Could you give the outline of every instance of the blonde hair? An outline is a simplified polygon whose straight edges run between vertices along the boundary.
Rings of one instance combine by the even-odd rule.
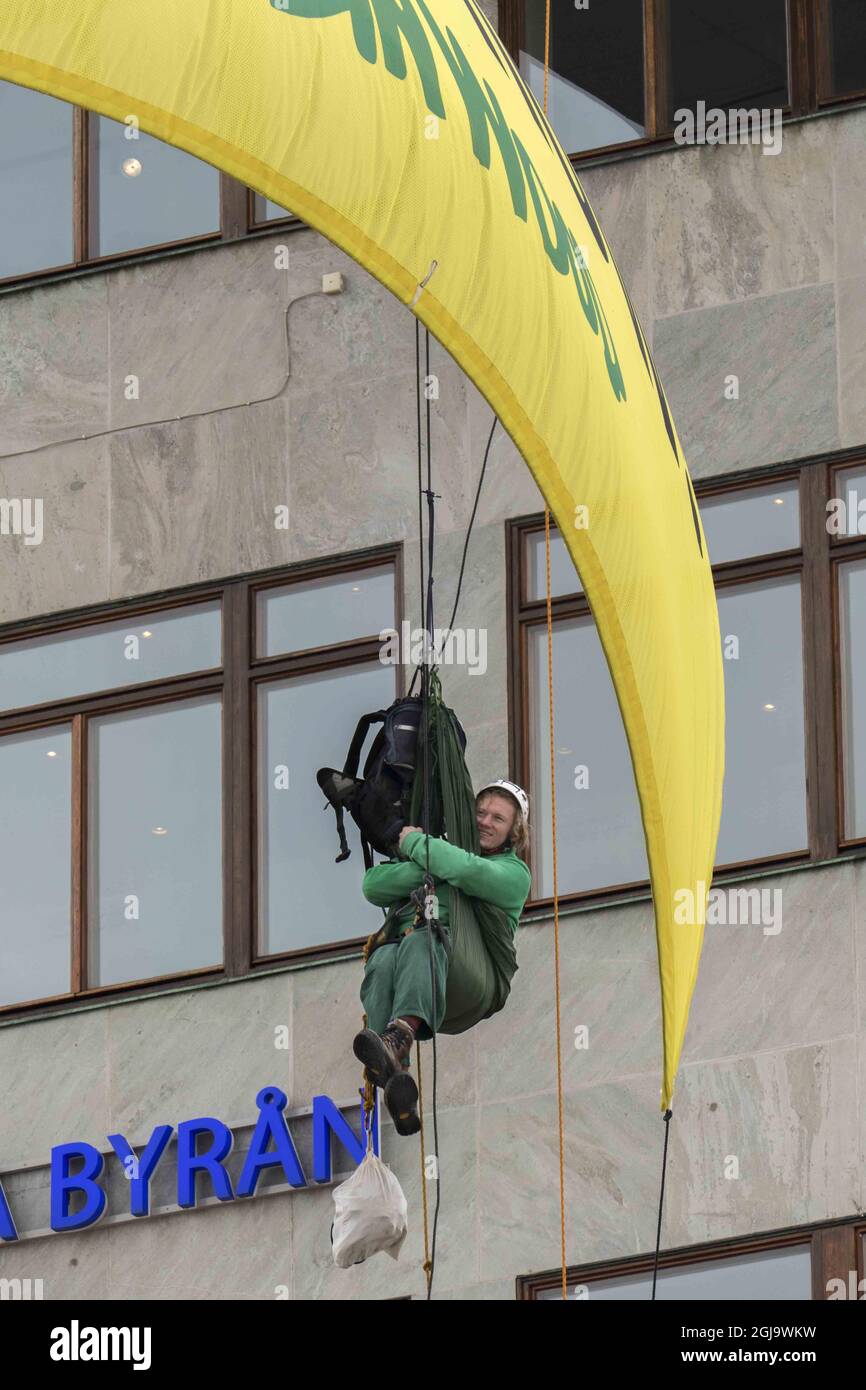
[[[476,810],[482,800],[489,797],[500,797],[506,800],[511,804],[515,811],[514,821],[506,843],[511,845],[519,856],[525,859],[530,843],[530,829],[528,819],[524,815],[519,803],[514,795],[503,788],[496,787],[483,789],[476,798]]]

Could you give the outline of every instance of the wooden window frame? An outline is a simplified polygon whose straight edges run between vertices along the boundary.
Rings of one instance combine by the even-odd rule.
[[[24,274],[0,278],[0,287],[22,285],[64,272],[87,268],[109,269],[135,258],[230,241],[248,233],[246,186],[220,170],[220,226],[214,231],[99,256],[89,254],[98,213],[96,174],[96,142],[98,113],[72,105],[73,209],[73,261],[62,265],[41,268]]]
[[[788,102],[782,109],[784,120],[815,113],[827,107],[862,102],[866,97],[866,89],[840,97],[832,94],[830,79],[830,59],[829,0],[786,0],[788,67]],[[598,147],[577,153],[568,152],[573,164],[582,164],[615,153],[627,154],[653,148],[675,147],[672,137],[672,127],[667,117],[669,89],[669,21],[671,0],[643,0],[644,38],[644,123],[647,133],[640,139]],[[514,63],[518,67],[522,41],[526,0],[499,0],[500,35]]]
[[[246,196],[246,230],[258,232],[279,228],[291,229],[304,227],[306,225],[296,214],[288,213],[284,216],[261,220],[257,220],[255,216],[255,191],[238,183],[238,187]]]
[[[714,870],[714,883],[740,879],[745,872],[862,856],[866,848],[866,837],[845,838],[842,728],[840,717],[841,668],[839,645],[838,566],[847,560],[866,558],[866,536],[832,537],[827,530],[827,501],[836,494],[838,472],[866,463],[864,450],[845,450],[836,454],[695,482],[697,500],[791,481],[799,482],[801,545],[796,549],[722,563],[712,567],[717,590],[796,573],[801,578],[806,794],[808,848],[723,865]],[[532,627],[546,625],[546,598],[527,599],[526,537],[544,530],[543,513],[506,522],[509,707],[509,776],[537,796],[541,790],[531,786],[529,719],[529,669],[527,636]],[[650,891],[647,880],[558,895],[560,904],[587,904]],[[593,616],[585,594],[552,597],[552,623]],[[554,899],[529,897],[525,911],[549,915]]]
[[[72,729],[72,855],[70,933],[71,989],[64,994],[0,1006],[0,1023],[68,1010],[71,1005],[154,994],[203,981],[218,982],[266,972],[298,962],[309,964],[361,951],[366,935],[262,956],[258,955],[257,842],[257,780],[255,691],[264,683],[368,665],[381,653],[378,634],[275,656],[259,656],[255,648],[257,595],[275,587],[390,566],[393,570],[395,628],[400,632],[403,613],[403,544],[389,544],[145,596],[0,626],[0,661],[6,643],[76,631],[121,619],[135,620],[171,608],[183,609],[207,602],[222,603],[222,666],[0,713],[0,737],[64,725]],[[88,721],[101,716],[148,708],[218,693],[222,711],[222,868],[223,964],[99,987],[86,985],[88,888],[87,831],[88,781],[86,759]],[[395,666],[395,698],[402,693],[405,671]]]
[[[842,661],[840,627],[841,609],[839,580],[841,568],[845,564],[866,559],[866,535],[830,536],[830,576],[829,583],[831,622],[834,713],[836,732],[836,758],[838,769],[836,789],[836,814],[839,831],[839,850],[859,849],[866,843],[866,837],[846,837],[845,832],[845,820],[844,737],[842,715]],[[838,475],[853,467],[866,466],[866,452],[861,458],[830,465],[829,496],[840,497]]]
[[[841,1278],[847,1287],[849,1271],[856,1271],[858,1285],[864,1276],[863,1239],[866,1234],[866,1218],[860,1215],[827,1222],[820,1222],[763,1233],[674,1248],[660,1253],[659,1270],[684,1267],[749,1254],[757,1254],[808,1244],[811,1248],[811,1301],[826,1301],[828,1281]],[[567,1285],[589,1284],[653,1271],[655,1253],[644,1253],[637,1256],[567,1267]],[[537,1301],[541,1292],[561,1288],[561,1270],[550,1270],[537,1274],[518,1276],[516,1280],[516,1299],[523,1301]]]

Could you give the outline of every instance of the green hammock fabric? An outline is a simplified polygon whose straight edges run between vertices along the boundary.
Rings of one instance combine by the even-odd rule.
[[[455,886],[449,884],[451,955],[447,979],[445,1016],[438,1032],[458,1035],[502,1009],[510,992],[511,982],[518,967],[513,929],[505,911],[481,899],[469,897]],[[429,811],[429,833],[436,837],[445,833],[449,842],[477,855],[481,852],[475,813],[475,796],[461,747],[454,713],[441,702],[441,686],[435,670],[430,674],[427,739],[430,780]],[[419,757],[412,789],[411,824],[421,824],[424,782],[423,747],[419,738]],[[392,904],[383,924],[386,937],[402,904]]]

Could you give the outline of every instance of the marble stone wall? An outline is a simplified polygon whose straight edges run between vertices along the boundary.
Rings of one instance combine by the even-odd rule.
[[[306,229],[156,260],[0,296],[0,496],[43,496],[46,538],[37,548],[0,541],[0,623],[400,539],[406,544],[406,615],[418,615],[413,316],[340,252]],[[782,154],[771,158],[750,147],[684,149],[599,165],[581,174],[649,335],[694,477],[706,477],[866,442],[866,110],[786,126]],[[709,927],[679,1079],[670,1142],[664,1243],[678,1245],[862,1212],[866,1138],[860,1092],[866,1035],[866,865],[849,863],[766,879],[784,892],[784,931],[771,937],[756,927]],[[236,1125],[251,1123],[258,1087],[275,1081],[299,1107],[321,1090],[348,1104],[359,1084],[350,1041],[359,1015],[360,961],[346,961],[0,1027],[4,1104],[0,1172],[45,1163],[52,1143],[80,1137],[102,1147],[108,1132],[142,1143],[154,1125],[210,1113]],[[520,929],[520,968],[507,1010],[464,1037],[439,1039],[440,1217],[436,1292],[446,1298],[511,1299],[516,1275],[556,1267],[560,1252],[552,924],[535,922]],[[660,1011],[651,905],[641,901],[565,916],[560,923],[569,1261],[578,1264],[652,1249],[663,1134],[659,1113]],[[401,1258],[339,1272],[329,1257],[330,1191],[304,1192],[0,1248],[0,1277],[44,1278],[46,1297],[191,1298],[374,1298],[423,1293],[418,1142],[399,1139],[383,1124],[384,1153],[407,1192],[413,1225]],[[505,520],[541,510],[543,499],[509,439],[498,433],[472,541],[459,620],[488,630],[488,672],[445,671],[446,696],[465,720],[474,779],[503,775],[507,748]],[[446,618],[492,412],[435,342],[432,363],[442,385],[432,416],[439,518],[437,612]],[[340,269],[346,278],[342,296],[322,296],[321,275]],[[587,1023],[594,1046],[578,1053],[571,1040],[577,1025]],[[274,530],[273,508],[289,503],[291,530]],[[274,1027],[289,1026],[290,1051],[274,1050]],[[725,376],[740,377],[740,400],[724,399]],[[740,1157],[740,1180],[723,1179],[728,1154]],[[279,245],[289,246],[289,270],[274,265]]]

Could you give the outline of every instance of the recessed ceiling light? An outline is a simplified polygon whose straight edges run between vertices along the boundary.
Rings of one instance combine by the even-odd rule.
[[[144,629],[141,635],[145,638],[149,638],[153,635],[151,630]]]
[[[161,826],[156,826],[158,827],[153,828],[152,832],[154,835],[161,836],[166,835],[168,832],[166,828]]]
[[[142,166],[140,162],[137,158],[129,158],[122,162],[122,170],[124,174],[129,177],[137,177],[142,170]]]
[[[54,750],[49,750],[46,755],[47,757],[52,758],[57,757],[57,752]]]
[[[770,703],[766,703],[763,707],[765,711],[774,711],[776,707],[775,704]]]
[[[777,497],[773,499],[774,505],[784,505],[785,499],[781,497]]]

